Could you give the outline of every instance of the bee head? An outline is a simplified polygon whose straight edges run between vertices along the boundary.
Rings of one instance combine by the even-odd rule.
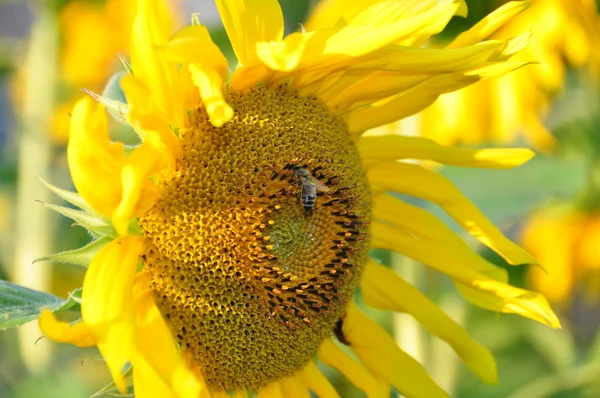
[[[309,171],[304,168],[297,166],[293,168],[293,170],[295,174],[299,177],[309,177]]]

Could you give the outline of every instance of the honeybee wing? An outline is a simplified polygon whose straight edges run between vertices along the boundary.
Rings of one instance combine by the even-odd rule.
[[[319,180],[313,176],[311,176],[311,182],[316,186],[317,190],[325,193],[329,193],[330,192],[330,188]]]

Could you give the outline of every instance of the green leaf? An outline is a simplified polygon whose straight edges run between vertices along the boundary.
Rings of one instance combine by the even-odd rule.
[[[85,228],[96,237],[106,236],[116,238],[116,231],[112,225],[105,217],[94,214],[90,214],[84,211],[61,206],[59,206],[47,203],[43,203],[48,209],[58,212],[58,213],[75,221],[77,226],[79,225]]]
[[[65,306],[69,300],[65,300],[53,295],[33,290],[4,280],[0,280],[0,330],[22,325],[38,318],[42,309],[46,308],[53,312],[62,308],[70,308]]]
[[[67,263],[87,267],[98,251],[112,240],[110,237],[103,237],[99,239],[96,239],[84,246],[76,249],[53,254],[36,259],[33,263],[44,261],[59,263]]]

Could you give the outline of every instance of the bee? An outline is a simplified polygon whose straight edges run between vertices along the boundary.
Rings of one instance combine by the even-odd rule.
[[[330,191],[328,187],[320,181],[311,175],[307,169],[300,167],[294,168],[294,172],[301,186],[301,202],[306,212],[310,212],[313,208],[316,200],[317,192],[321,191],[327,193]]]

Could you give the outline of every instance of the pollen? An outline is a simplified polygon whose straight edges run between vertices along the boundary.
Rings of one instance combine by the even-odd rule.
[[[140,225],[149,243],[142,259],[151,279],[157,304],[186,355],[213,390],[257,390],[271,381],[290,375],[304,366],[315,354],[324,338],[332,335],[356,286],[368,256],[371,195],[359,154],[342,120],[330,114],[317,98],[300,96],[286,85],[271,88],[259,87],[245,92],[228,94],[228,102],[234,109],[235,117],[219,129],[212,126],[203,108],[190,112],[191,128],[179,130],[183,150],[174,168],[158,181],[161,197],[152,210],[140,219]],[[312,189],[316,193],[313,204],[307,205],[304,194]],[[300,178],[299,169],[308,171]]]

